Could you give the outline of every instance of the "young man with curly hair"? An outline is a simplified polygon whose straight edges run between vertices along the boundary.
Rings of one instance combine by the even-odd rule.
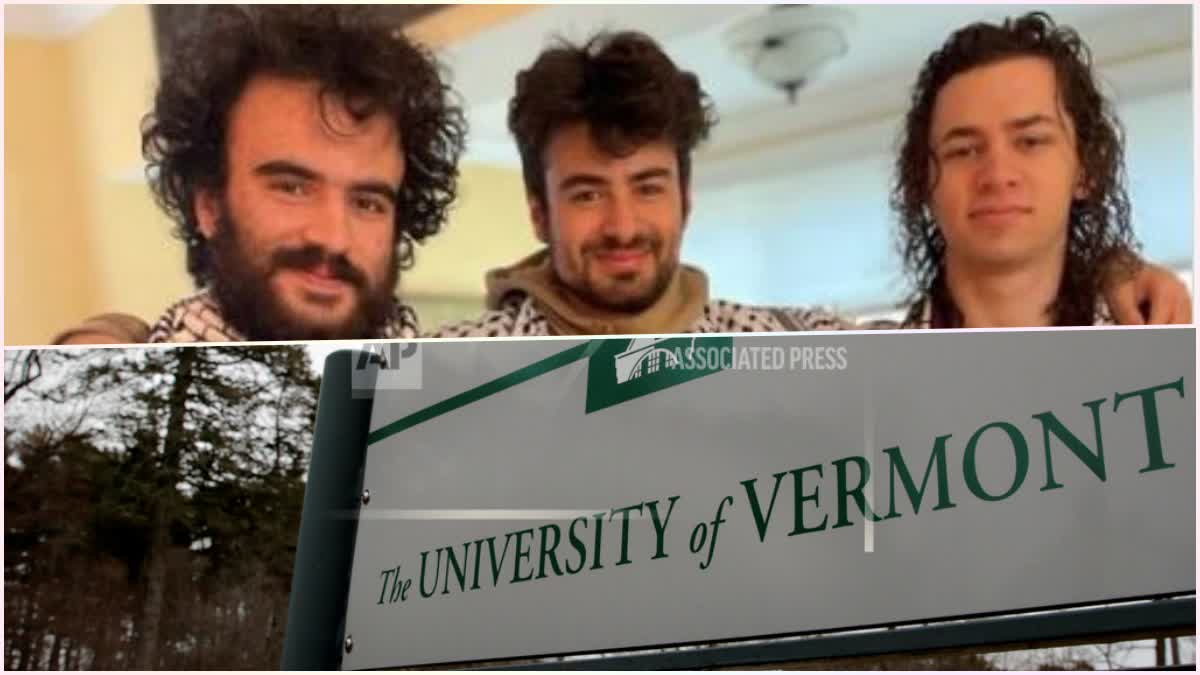
[[[176,225],[175,235],[186,244],[188,269],[199,292],[170,306],[151,328],[118,314],[94,318],[59,338],[64,342],[185,342],[416,337],[419,328],[413,311],[394,296],[399,271],[412,265],[414,245],[439,231],[456,191],[457,163],[463,147],[466,126],[432,57],[358,8],[322,6],[213,6],[198,32],[189,36],[164,64],[153,111],[142,121],[142,144],[156,200]]]
[[[536,236],[546,248],[512,265],[486,274],[487,312],[477,319],[444,326],[436,336],[570,335],[801,330],[817,330],[845,326],[839,317],[815,310],[784,314],[710,298],[707,279],[703,271],[680,262],[680,247],[689,211],[692,151],[706,138],[716,119],[713,107],[695,75],[679,69],[651,38],[636,32],[599,33],[581,46],[562,42],[543,51],[532,66],[518,74],[508,120],[521,156],[529,212]]]
[[[892,205],[900,219],[903,259],[914,289],[903,327],[926,328],[1093,325],[1114,322],[1102,298],[1106,278],[1138,267],[1125,185],[1122,129],[1094,76],[1088,47],[1073,29],[1057,25],[1046,13],[1034,12],[998,24],[975,23],[958,30],[925,62],[915,85],[895,169]],[[1159,304],[1157,322],[1189,322],[1190,307]],[[1141,322],[1135,309],[1120,317],[1125,323]]]

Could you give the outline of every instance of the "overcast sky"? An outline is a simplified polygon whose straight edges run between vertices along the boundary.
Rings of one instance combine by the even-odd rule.
[[[331,354],[341,349],[362,350],[363,343],[357,342],[322,341],[324,342],[311,342],[305,344],[310,356],[313,367],[318,374],[323,372],[325,359]]]

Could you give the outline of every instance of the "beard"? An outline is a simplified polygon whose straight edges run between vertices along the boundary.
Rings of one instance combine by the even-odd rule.
[[[242,229],[223,202],[216,232],[210,242],[212,269],[210,287],[226,321],[251,341],[296,341],[342,339],[369,339],[380,336],[395,307],[394,292],[400,266],[393,252],[383,279],[372,287],[365,273],[340,254],[332,254],[317,245],[276,249],[263,259],[256,260],[246,249],[238,235]],[[270,285],[271,277],[278,271],[288,269],[303,271],[325,264],[334,277],[352,286],[354,290],[354,306],[348,318],[336,323],[312,323],[291,311]]]
[[[585,243],[582,249],[583,267],[579,283],[570,289],[586,302],[594,306],[621,313],[635,313],[643,311],[654,304],[664,295],[678,267],[677,260],[663,260],[664,241],[654,233],[638,234],[632,241],[622,242],[610,237],[606,237]],[[648,254],[655,263],[649,285],[641,292],[626,294],[620,292],[620,287],[637,283],[639,276],[637,272],[617,274],[608,278],[607,288],[600,288],[592,282],[589,272],[589,261],[594,254],[616,250],[637,250]]]

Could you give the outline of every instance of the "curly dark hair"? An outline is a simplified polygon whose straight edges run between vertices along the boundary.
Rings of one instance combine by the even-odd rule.
[[[508,124],[520,151],[526,190],[546,201],[544,151],[552,135],[564,126],[579,122],[587,122],[593,141],[606,152],[616,157],[627,156],[644,144],[666,139],[676,147],[682,188],[690,183],[691,153],[706,137],[717,119],[714,106],[693,72],[681,71],[650,37],[636,31],[600,32],[580,46],[562,39],[542,52],[532,66],[516,75],[516,92],[509,104]]]
[[[933,109],[938,93],[951,78],[968,70],[1015,57],[1033,56],[1047,60],[1055,70],[1059,98],[1075,126],[1078,158],[1085,178],[1087,197],[1074,200],[1070,206],[1068,241],[1063,278],[1056,298],[1048,310],[1056,325],[1091,325],[1095,304],[1105,275],[1113,271],[1113,265],[1125,265],[1127,274],[1138,261],[1132,252],[1138,248],[1130,224],[1130,206],[1125,185],[1123,130],[1108,100],[1102,95],[1093,76],[1091,52],[1074,30],[1057,24],[1045,13],[1033,12],[999,24],[975,23],[956,31],[925,63],[915,83],[896,158],[890,203],[900,220],[899,243],[904,264],[913,286],[909,304],[929,297],[935,312],[950,326],[962,322],[945,286],[944,271],[945,242],[928,208],[938,175],[930,137]]]
[[[199,30],[182,37],[178,49],[165,57],[153,110],[142,119],[142,150],[155,199],[176,224],[175,235],[186,243],[188,270],[199,287],[210,281],[213,270],[209,246],[199,233],[194,204],[198,190],[221,194],[227,178],[226,139],[229,112],[251,78],[261,73],[318,82],[322,98],[330,96],[344,102],[356,118],[365,119],[379,112],[389,115],[400,132],[406,172],[398,192],[395,218],[397,265],[404,270],[411,267],[415,244],[438,232],[456,195],[457,163],[465,143],[466,125],[461,109],[443,78],[441,67],[431,54],[385,26],[359,6],[243,6],[212,5],[202,17]]]

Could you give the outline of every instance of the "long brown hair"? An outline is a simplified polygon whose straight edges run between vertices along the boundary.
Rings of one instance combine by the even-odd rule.
[[[1091,52],[1074,29],[1057,25],[1046,13],[1034,12],[999,24],[975,23],[956,31],[925,63],[914,86],[896,160],[890,202],[899,219],[899,243],[904,265],[912,286],[909,304],[928,298],[952,326],[961,321],[943,282],[946,243],[930,211],[930,200],[938,175],[930,138],[933,107],[940,89],[953,77],[968,70],[1014,57],[1033,56],[1047,60],[1054,68],[1060,98],[1076,129],[1078,159],[1085,179],[1086,196],[1070,204],[1067,253],[1060,290],[1049,310],[1055,325],[1090,325],[1103,278],[1113,264],[1135,258],[1117,254],[1138,249],[1130,223],[1130,206],[1125,185],[1123,131],[1108,100],[1102,95],[1093,76]]]

